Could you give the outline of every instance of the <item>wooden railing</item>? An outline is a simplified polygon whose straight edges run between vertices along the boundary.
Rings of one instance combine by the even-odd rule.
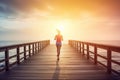
[[[45,41],[40,41],[28,43],[21,44],[13,45],[8,46],[0,47],[0,55],[3,55],[1,56],[3,57],[0,56],[0,71],[4,71],[4,70],[8,71],[8,70],[17,64],[19,64],[23,61],[27,59],[40,51],[48,45],[50,44],[50,41],[48,40],[43,40]]]
[[[69,40],[69,44],[77,50],[77,51],[83,55],[85,55],[87,59],[92,59],[90,60],[94,61],[94,64],[98,64],[98,63],[102,65],[106,68],[107,72],[108,73],[110,74],[112,72],[116,73],[120,75],[120,47],[116,46],[107,45],[99,44],[95,43],[85,42],[74,40]],[[102,51],[104,52],[101,52]]]

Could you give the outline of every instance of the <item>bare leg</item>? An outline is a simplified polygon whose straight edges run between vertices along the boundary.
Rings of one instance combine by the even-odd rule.
[[[59,61],[59,58],[61,46],[57,46],[57,55]]]

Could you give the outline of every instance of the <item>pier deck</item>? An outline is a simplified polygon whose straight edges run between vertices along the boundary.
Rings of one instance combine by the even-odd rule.
[[[43,49],[42,51],[37,54],[36,54],[20,64],[19,66],[16,66],[10,70],[6,72],[1,72],[0,75],[0,80],[45,80],[43,79],[50,80],[115,80],[113,76],[107,73],[105,69],[102,67],[98,65],[94,65],[94,63],[89,60],[88,60],[83,56],[79,53],[74,50],[73,48],[68,45],[63,45],[61,49],[61,52],[60,59],[61,60],[57,61],[56,54],[56,49],[55,45],[49,45],[48,47]]]

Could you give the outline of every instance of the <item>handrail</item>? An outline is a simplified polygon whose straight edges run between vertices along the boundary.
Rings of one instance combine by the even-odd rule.
[[[4,71],[8,71],[11,67],[12,69],[13,65],[19,64],[23,61],[27,59],[35,54],[37,54],[39,52],[48,45],[50,44],[50,40],[42,40],[44,41],[39,41],[27,43],[13,45],[0,47],[0,52],[4,53],[4,58],[2,59],[0,59],[0,72],[6,70]],[[13,50],[14,48],[15,52],[14,55],[10,56],[10,50]],[[11,59],[17,59],[13,62],[11,62]]]
[[[120,72],[117,70],[113,69],[112,63],[113,64],[118,65],[120,69],[120,61],[114,60],[112,55],[114,55],[113,52],[117,52],[120,56],[120,47],[118,46],[107,45],[95,43],[81,41],[73,40],[69,40],[69,45],[71,45],[73,47],[79,52],[87,57],[87,59],[92,59],[93,60],[95,64],[99,64],[98,63],[104,66],[104,68],[105,66],[107,70],[107,74],[108,72],[109,74],[113,72],[119,74],[120,76]],[[99,55],[99,50],[97,49],[102,49],[106,50],[106,56],[104,56],[100,54]],[[98,58],[102,58],[102,59],[106,60],[106,65],[101,62],[103,61],[98,60]],[[93,47],[93,51],[90,50],[91,45]],[[120,57],[119,55],[118,57]],[[92,55],[94,56],[91,56]]]

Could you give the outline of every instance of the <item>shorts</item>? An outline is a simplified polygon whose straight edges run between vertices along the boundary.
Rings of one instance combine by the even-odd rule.
[[[60,42],[56,42],[56,46],[62,46],[62,43]]]

